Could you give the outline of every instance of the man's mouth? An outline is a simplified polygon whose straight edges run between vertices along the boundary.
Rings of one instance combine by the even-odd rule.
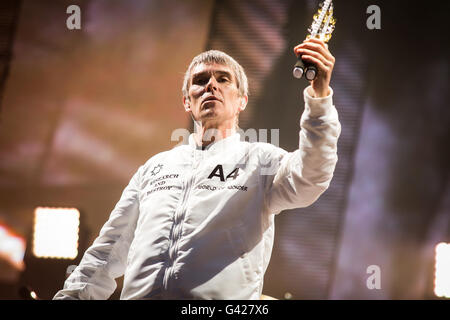
[[[210,100],[215,100],[219,101],[219,99],[215,96],[209,96],[205,98],[204,97],[203,102],[212,101]]]
[[[210,102],[215,101],[220,101],[217,97],[213,96],[210,96],[206,97],[204,100],[203,98],[202,105],[208,104],[206,103]]]

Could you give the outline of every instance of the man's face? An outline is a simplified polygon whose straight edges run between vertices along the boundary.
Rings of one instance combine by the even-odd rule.
[[[200,122],[204,125],[216,127],[223,126],[233,128],[239,112],[245,108],[247,101],[247,97],[240,96],[235,76],[230,68],[224,65],[214,63],[210,64],[203,63],[196,66],[192,69],[188,94],[189,98],[184,97],[183,102],[187,112],[191,112],[195,120]]]

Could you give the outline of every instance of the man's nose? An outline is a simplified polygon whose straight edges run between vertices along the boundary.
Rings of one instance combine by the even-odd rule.
[[[211,76],[209,79],[209,80],[206,86],[206,91],[210,91],[217,90],[217,82],[214,76]]]

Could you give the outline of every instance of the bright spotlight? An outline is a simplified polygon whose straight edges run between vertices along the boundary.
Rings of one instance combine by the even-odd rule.
[[[33,252],[36,257],[43,258],[75,259],[78,253],[78,246],[79,220],[80,214],[78,210],[74,208],[60,208],[38,207],[35,210],[35,217],[33,243]]]
[[[450,298],[450,243],[440,243],[436,246],[435,271],[435,286],[434,291],[437,297],[441,297]]]
[[[18,270],[23,270],[24,266],[23,261],[26,245],[26,242],[24,238],[16,234],[9,228],[5,225],[0,224],[0,258],[5,259]]]

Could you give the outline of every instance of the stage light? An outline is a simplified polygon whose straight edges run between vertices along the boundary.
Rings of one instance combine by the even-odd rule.
[[[74,208],[60,208],[38,207],[35,210],[35,217],[33,241],[33,252],[36,257],[41,258],[75,259],[78,254],[78,246],[79,218],[80,214],[78,210]]]
[[[21,270],[24,268],[23,260],[26,246],[26,240],[22,237],[16,234],[6,226],[0,224],[0,257],[1,257],[11,263],[16,269]]]
[[[292,295],[290,292],[286,292],[284,295],[284,299],[289,300],[291,300],[293,296]]]
[[[40,300],[40,299],[36,293],[31,287],[27,286],[22,286],[18,291],[20,297],[24,300]]]
[[[450,298],[450,243],[440,243],[436,246],[435,271],[435,285],[434,292],[436,296],[441,297]]]

